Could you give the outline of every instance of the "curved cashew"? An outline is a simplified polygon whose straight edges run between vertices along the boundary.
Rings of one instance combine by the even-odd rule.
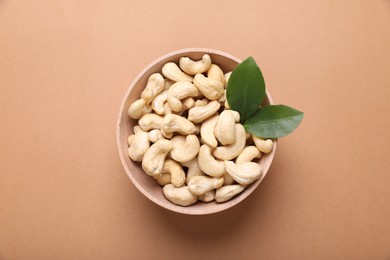
[[[202,98],[204,99],[199,99],[195,101],[195,106],[204,106],[208,104],[209,100],[206,98]]]
[[[215,196],[215,190],[210,190],[212,191],[209,191],[199,196],[198,195],[198,200],[205,202],[210,202],[214,200]]]
[[[222,71],[218,65],[214,64],[212,64],[208,70],[207,73],[207,77],[213,79],[220,81],[224,86],[225,84],[225,79],[223,71]]]
[[[163,115],[165,111],[164,106],[164,104],[167,100],[168,95],[168,91],[166,90],[164,90],[154,98],[151,104],[152,109],[158,114],[161,115]]]
[[[183,98],[198,96],[199,92],[196,86],[193,84],[189,82],[176,82],[170,87],[168,91],[168,95],[167,99],[172,111],[178,112],[182,110],[182,104],[181,99],[185,99]]]
[[[156,179],[157,183],[162,186],[164,186],[171,183],[171,175],[168,173],[162,173],[162,174],[155,176],[152,177],[155,179]]]
[[[206,105],[207,106],[194,107],[189,110],[188,115],[188,119],[193,122],[195,123],[199,123],[204,121],[204,120],[208,118],[214,114],[219,110],[220,106],[221,105],[217,102],[219,101],[211,101],[211,102]]]
[[[232,144],[225,146],[218,147],[214,150],[213,155],[217,158],[223,160],[231,160],[236,157],[241,153],[245,146],[246,140],[246,135],[244,127],[240,124],[236,124],[235,127],[235,142]]]
[[[226,111],[222,111],[218,120],[215,127],[215,136],[222,145],[234,144],[235,140],[235,134],[236,114],[237,113],[239,118],[239,116],[238,112],[230,110],[224,110]]]
[[[142,117],[138,122],[139,126],[145,131],[148,131],[154,129],[159,129],[161,128],[161,124],[164,118],[156,114],[147,114],[143,116]]]
[[[168,132],[168,133],[163,130],[165,129],[161,128],[160,131],[163,137],[167,139],[171,139],[173,136],[173,132]]]
[[[163,187],[163,193],[168,200],[175,204],[182,206],[188,206],[195,203],[197,200],[197,196],[193,195],[190,191],[187,185],[179,188],[174,187],[172,184],[168,184]]]
[[[164,137],[161,132],[162,131],[158,129],[154,129],[150,131],[149,130],[148,137],[149,141],[153,143],[154,143],[161,139],[164,139]]]
[[[182,71],[180,69],[176,64],[172,62],[169,62],[165,64],[162,69],[162,74],[167,78],[173,81],[180,82],[178,81],[183,81],[192,82],[193,78]]]
[[[151,110],[150,106],[147,105],[144,99],[139,99],[137,100],[131,104],[128,110],[128,116],[134,119],[138,119],[140,118],[145,114],[147,114],[151,112]]]
[[[180,60],[179,64],[181,69],[185,72],[190,75],[193,75],[206,72],[209,68],[211,64],[211,58],[208,54],[204,54],[201,60],[198,61],[194,61],[187,57],[181,57]]]
[[[258,149],[256,146],[248,146],[244,148],[244,149],[237,158],[236,160],[236,164],[241,164],[246,162],[250,162],[254,159],[257,158],[261,158],[262,154]]]
[[[225,173],[224,176],[224,185],[231,185],[236,181],[227,173]]]
[[[171,158],[179,162],[184,162],[189,161],[196,157],[198,153],[200,146],[199,141],[196,135],[191,135],[183,136],[179,135],[174,137],[171,140],[173,147],[170,153]]]
[[[163,106],[164,108],[164,114],[167,115],[168,114],[172,114],[172,112],[171,108],[168,103],[169,102],[165,102]]]
[[[203,142],[213,148],[217,147],[218,145],[214,132],[215,126],[218,120],[219,116],[218,114],[215,115],[207,119],[202,123],[200,131],[200,134]]]
[[[273,141],[270,139],[265,140],[259,137],[253,136],[252,137],[254,142],[256,146],[261,152],[266,153],[270,153],[272,151],[273,147]]]
[[[172,148],[172,145],[170,141],[162,139],[151,145],[144,155],[142,162],[142,167],[147,174],[151,176],[155,176],[161,174],[163,169],[165,158]]]
[[[213,178],[205,176],[195,176],[188,182],[188,187],[192,194],[199,196],[205,193],[214,189],[220,188],[223,184],[224,181],[223,178]]]
[[[223,161],[217,160],[212,156],[211,152],[211,148],[207,145],[202,145],[200,148],[198,155],[198,164],[201,170],[208,175],[212,177],[221,177],[225,174],[226,170],[225,169],[225,165]]]
[[[170,174],[170,182],[176,187],[182,187],[185,182],[186,177],[182,167],[180,164],[172,160],[168,159],[167,159],[164,164],[162,174],[166,173]]]
[[[172,85],[174,84],[174,81],[170,80],[165,78],[164,81],[164,90],[168,90],[171,86]]]
[[[141,94],[141,98],[145,100],[146,104],[150,104],[150,103],[155,97],[158,94],[164,89],[164,79],[160,73],[153,73],[148,79],[147,84],[145,88],[142,92]]]
[[[228,72],[224,74],[225,84],[225,88],[227,88],[227,85],[232,72],[231,70],[230,72]]]
[[[245,186],[239,185],[227,185],[217,189],[215,196],[215,197],[216,202],[224,202],[229,200],[233,197],[241,192],[245,189]]]
[[[188,183],[192,177],[197,176],[203,175],[203,173],[199,167],[197,158],[195,158],[189,161],[180,163],[183,165],[183,166],[188,168],[186,179],[186,183],[188,184]]]
[[[135,133],[130,146],[128,150],[128,154],[130,158],[134,161],[142,161],[144,155],[147,151],[149,149],[150,145],[148,138],[148,133],[144,131],[138,126],[134,126],[133,131],[134,129],[134,134]]]
[[[217,80],[205,77],[203,74],[197,74],[194,78],[194,84],[205,97],[211,100],[216,100],[221,96],[223,95],[224,89],[224,84]]]
[[[228,101],[226,98],[224,105],[225,109],[228,110],[230,109],[230,104],[229,106]]]
[[[248,162],[240,164],[235,164],[234,162],[230,161],[225,161],[226,170],[231,177],[240,184],[245,185],[247,185],[260,178],[262,174],[262,167],[260,164],[252,162]]]
[[[218,102],[223,103],[226,101],[226,89],[225,89],[222,95],[218,100]]]
[[[164,118],[161,124],[162,129],[165,133],[169,133],[178,132],[181,134],[186,135],[195,133],[196,129],[195,125],[190,121],[185,118],[178,115],[173,114],[169,114],[164,117]]]
[[[193,98],[189,97],[188,97],[184,99],[183,99],[182,103],[183,107],[182,106],[182,111],[185,110],[192,109],[190,108],[194,107],[195,104],[195,100]]]
[[[133,134],[132,134],[128,136],[128,144],[130,147],[132,143],[135,135]]]

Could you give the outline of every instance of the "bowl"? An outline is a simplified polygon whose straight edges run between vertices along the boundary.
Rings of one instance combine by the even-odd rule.
[[[180,57],[186,56],[194,60],[199,60],[206,53],[211,56],[213,63],[217,64],[225,73],[234,69],[241,61],[241,60],[227,53],[217,50],[201,48],[188,48],[177,50],[164,55],[151,63],[140,72],[130,85],[122,101],[117,121],[116,132],[116,138],[119,155],[122,165],[129,178],[133,182],[137,189],[149,199],[158,205],[168,210],[184,214],[195,215],[201,215],[219,212],[227,209],[237,204],[246,198],[254,191],[264,178],[270,167],[276,150],[277,142],[275,139],[272,152],[268,154],[263,154],[262,158],[256,161],[262,165],[264,170],[261,178],[251,184],[242,192],[227,202],[221,203],[212,202],[206,203],[200,201],[190,206],[185,207],[174,204],[166,199],[162,191],[162,187],[158,185],[155,179],[145,173],[142,168],[140,163],[132,161],[127,155],[128,145],[127,141],[129,134],[133,133],[133,127],[138,121],[132,119],[127,115],[127,111],[131,103],[140,98],[140,95],[146,84],[148,78],[152,73],[160,72],[164,64],[168,62],[174,62],[178,64]],[[265,104],[273,104],[271,96],[267,89],[266,94]]]

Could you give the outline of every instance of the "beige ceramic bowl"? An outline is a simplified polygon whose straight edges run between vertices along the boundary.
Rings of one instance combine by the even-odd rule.
[[[259,184],[265,176],[272,162],[276,149],[277,142],[275,140],[272,152],[263,156],[258,162],[262,165],[264,170],[261,178],[247,187],[244,191],[235,197],[228,201],[223,203],[216,203],[215,201],[207,203],[199,202],[193,205],[186,207],[179,206],[172,203],[165,198],[163,194],[162,189],[153,178],[144,173],[140,163],[134,162],[127,156],[128,145],[127,141],[129,134],[133,133],[133,127],[138,121],[128,118],[127,111],[131,103],[140,98],[140,94],[145,86],[148,78],[152,73],[160,72],[164,64],[171,61],[178,63],[180,57],[185,56],[195,60],[201,59],[202,55],[207,53],[211,56],[213,63],[219,65],[224,72],[232,71],[241,61],[241,60],[229,54],[217,50],[197,48],[189,48],[175,51],[167,54],[159,58],[143,69],[133,81],[127,91],[123,99],[117,121],[116,135],[119,154],[121,162],[127,174],[136,187],[149,199],[159,205],[169,210],[184,214],[197,215],[209,214],[219,212],[229,208],[235,205],[250,195]],[[274,104],[269,92],[267,90],[265,104]]]

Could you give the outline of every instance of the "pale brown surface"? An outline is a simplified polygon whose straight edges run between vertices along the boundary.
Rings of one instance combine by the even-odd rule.
[[[164,5],[147,1],[16,1],[2,0],[0,7],[0,259],[180,259],[218,258],[265,259],[390,259],[390,118],[390,50],[390,4],[389,0],[305,1],[212,1],[164,1]],[[288,137],[281,139],[273,165],[264,181],[250,197],[238,205],[222,213],[208,216],[189,216],[173,213],[157,206],[142,195],[129,180],[119,161],[115,141],[115,126],[121,100],[131,81],[143,67],[162,54],[185,47],[205,47],[223,50],[240,58],[252,55],[260,64],[275,103],[284,103],[305,111],[305,117],[299,129]]]

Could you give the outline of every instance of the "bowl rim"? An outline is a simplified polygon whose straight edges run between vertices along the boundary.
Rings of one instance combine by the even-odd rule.
[[[237,198],[234,201],[217,204],[219,207],[214,207],[210,210],[203,212],[191,212],[191,206],[185,207],[173,204],[171,205],[162,204],[159,200],[149,193],[136,179],[131,173],[130,169],[128,168],[122,151],[121,136],[120,132],[123,112],[126,103],[133,88],[143,75],[150,70],[150,69],[161,61],[177,55],[194,52],[207,53],[223,56],[236,62],[239,64],[242,60],[226,52],[214,49],[204,48],[184,48],[182,49],[174,50],[159,57],[143,68],[131,82],[125,93],[120,106],[116,124],[116,142],[119,156],[122,166],[130,180],[143,195],[156,204],[165,209],[175,212],[188,215],[205,215],[217,213],[233,207],[246,198],[250,196],[263,180],[267,174],[268,171],[273,162],[277,146],[278,139],[274,139],[272,152],[267,155],[271,157],[271,160],[269,166],[263,169],[263,173],[260,179],[250,185],[245,196],[241,196]],[[272,97],[267,88],[266,89],[266,96],[270,104],[274,104]]]

